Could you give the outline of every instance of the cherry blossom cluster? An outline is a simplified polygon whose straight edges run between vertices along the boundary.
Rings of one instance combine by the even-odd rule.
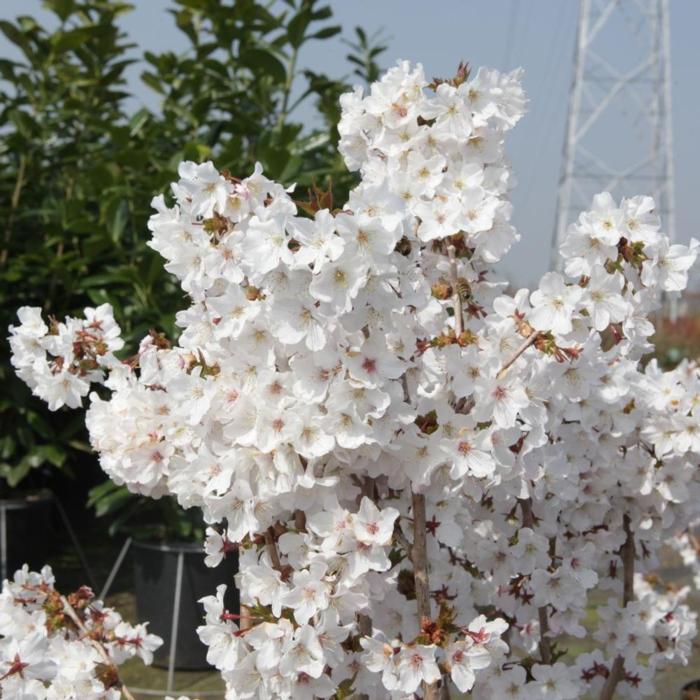
[[[35,395],[47,402],[51,411],[65,406],[72,408],[81,407],[83,398],[88,394],[92,382],[101,382],[110,359],[114,359],[113,353],[123,347],[119,326],[115,323],[110,304],[104,304],[95,309],[86,308],[84,319],[67,318],[64,324],[52,319],[48,325],[43,321],[40,308],[23,307],[18,314],[21,325],[14,330],[10,339],[13,365],[17,373],[30,387]]]
[[[160,638],[147,632],[146,624],[131,625],[124,621],[117,612],[95,599],[90,589],[85,586],[67,596],[62,596],[54,586],[54,577],[48,565],[39,572],[31,572],[26,565],[14,574],[13,580],[4,581],[0,601],[0,697],[27,700],[63,700],[68,697],[83,700],[117,700],[124,697],[117,667],[130,658],[140,657],[146,665],[152,662],[154,651],[163,643]]]
[[[170,200],[155,197],[151,244],[192,301],[176,318],[182,332],[175,346],[153,331],[128,361],[115,358],[119,343],[109,309],[88,310],[87,320],[43,326],[38,309],[21,309],[19,326],[11,329],[15,366],[38,396],[47,394],[40,380],[50,353],[49,374],[77,367],[76,341],[86,326],[95,337],[94,370],[71,375],[107,387],[90,395],[87,423],[93,445],[108,476],[139,494],[174,495],[183,507],[200,507],[207,522],[206,561],[213,566],[234,549],[239,554],[241,611],[225,610],[222,589],[203,600],[207,617],[199,633],[227,684],[228,698],[434,698],[452,686],[477,698],[569,698],[650,694],[655,671],[670,663],[686,663],[696,622],[681,596],[649,583],[661,546],[699,517],[700,370],[690,363],[666,373],[642,359],[653,350],[651,317],[663,296],[683,290],[699,244],[670,245],[648,196],[615,201],[603,192],[570,228],[561,250],[563,271],[546,273],[535,290],[511,293],[492,268],[519,238],[509,221],[511,174],[504,152],[504,137],[522,116],[526,103],[519,74],[461,68],[452,79],[428,82],[421,67],[401,62],[370,88],[343,95],[339,150],[360,181],[343,207],[334,209],[330,193],[314,192],[310,202],[293,199],[294,190],[268,180],[260,167],[243,179],[208,164],[182,163]],[[596,650],[573,659],[564,655],[563,636],[594,639]],[[590,596],[601,589],[610,597],[597,622],[585,619]],[[52,393],[52,406],[76,404],[68,388]],[[50,344],[57,327],[61,346]]]

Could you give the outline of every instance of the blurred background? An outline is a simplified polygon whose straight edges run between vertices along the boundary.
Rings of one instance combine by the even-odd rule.
[[[145,246],[151,197],[169,187],[181,159],[214,160],[218,167],[245,177],[259,160],[272,178],[299,185],[301,196],[312,185],[331,189],[339,206],[354,182],[335,152],[339,95],[358,84],[366,86],[400,58],[422,62],[428,76],[452,76],[460,60],[506,70],[523,66],[529,112],[509,137],[507,148],[518,183],[513,192],[513,221],[523,237],[502,268],[514,286],[532,285],[551,265],[558,201],[565,221],[575,218],[573,198],[561,203],[568,181],[582,198],[577,175],[599,189],[614,180],[616,195],[659,193],[661,210],[680,244],[699,234],[700,214],[695,193],[700,157],[698,80],[700,4],[673,0],[446,0],[440,2],[347,0],[131,0],[1,0],[0,17],[0,325],[7,329],[20,305],[37,305],[60,317],[109,300],[132,348],[149,329],[175,339],[174,312],[183,306],[182,295],[163,269],[160,258]],[[99,591],[126,541],[133,549],[163,545],[186,548],[201,538],[203,524],[168,499],[155,502],[134,496],[105,479],[89,449],[82,414],[64,410],[52,414],[13,376],[7,343],[0,345],[0,527],[9,537],[3,562],[9,572],[17,561],[50,561],[59,571],[59,583],[67,588],[89,579]],[[687,296],[657,319],[657,357],[666,366],[700,355],[697,273]],[[110,587],[111,600],[132,617],[146,604],[149,574],[130,550]],[[183,671],[170,679],[179,689],[212,690],[217,682],[205,670]],[[157,689],[168,682],[163,670],[131,681]],[[633,171],[628,165],[646,157],[649,170]],[[586,126],[593,115],[595,123],[582,140],[574,127]],[[216,586],[206,581],[204,595]]]

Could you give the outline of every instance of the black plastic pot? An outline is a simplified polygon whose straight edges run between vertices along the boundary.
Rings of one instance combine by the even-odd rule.
[[[700,699],[700,680],[695,680],[690,682],[683,686],[680,696],[681,700],[696,700]]]
[[[136,542],[132,543],[134,559],[134,579],[138,618],[149,621],[149,631],[162,637],[164,642],[154,657],[154,664],[168,667],[178,568],[178,560],[182,554],[182,569],[178,626],[175,654],[175,668],[182,670],[202,670],[209,667],[206,660],[207,648],[199,639],[195,629],[203,623],[203,606],[197,601],[206,595],[215,595],[217,586],[223,583],[228,584],[225,599],[226,608],[231,612],[238,613],[239,607],[238,592],[234,585],[233,577],[237,570],[237,561],[234,553],[230,553],[216,568],[207,568],[204,563],[204,553],[199,543],[171,543],[163,544]]]
[[[50,550],[51,510],[53,499],[50,494],[44,493],[13,498],[0,499],[0,579],[8,578],[26,562],[32,570],[38,570],[46,563]]]

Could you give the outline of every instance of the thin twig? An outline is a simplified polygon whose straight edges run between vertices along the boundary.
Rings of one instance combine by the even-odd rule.
[[[425,495],[412,493],[412,498],[414,529],[412,555],[415,591],[418,611],[419,629],[422,629],[423,621],[431,619],[430,591],[427,556],[426,519],[426,512]],[[438,700],[439,697],[437,683],[423,683],[424,700]]]
[[[620,556],[623,568],[623,608],[634,600],[634,573],[636,552],[634,538],[631,528],[629,515],[623,514],[623,528],[627,537],[620,550]],[[607,678],[600,695],[600,700],[612,700],[618,683],[625,677],[624,659],[620,654],[614,660]]]
[[[539,331],[533,331],[519,347],[513,356],[502,366],[497,375],[497,380],[503,377],[507,371],[514,363],[537,339],[539,335]]]
[[[405,551],[409,559],[412,560],[413,553],[412,550],[412,546],[404,534],[397,519],[394,529],[394,537],[396,541]]]
[[[295,526],[298,531],[302,532],[306,532],[306,516],[304,511],[300,509],[296,509],[294,513]]]
[[[265,532],[264,536],[267,549],[273,566],[277,571],[282,572],[282,566],[275,540],[274,530],[271,525]]]
[[[119,681],[121,691],[128,700],[135,700],[134,696],[125,684],[120,680],[117,665],[109,655],[102,644],[97,640],[92,637],[80,618],[65,596],[61,595],[60,599],[63,605],[64,611],[82,633],[85,639],[91,643],[98,653],[105,665],[113,669]]]
[[[455,327],[455,335],[459,338],[463,331],[464,325],[463,313],[461,295],[459,288],[459,282],[456,258],[456,250],[454,245],[450,244],[447,247],[449,262],[450,282],[453,290],[453,296]]]
[[[540,638],[539,649],[542,663],[547,665],[552,663],[551,641],[548,636],[549,630],[548,614],[546,606],[538,607],[538,614]],[[532,500],[530,498],[520,500],[523,519],[523,527],[526,527],[534,531],[534,517],[532,509]]]

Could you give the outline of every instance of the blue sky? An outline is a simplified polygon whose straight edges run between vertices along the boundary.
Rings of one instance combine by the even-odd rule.
[[[459,60],[466,59],[474,66],[482,65],[505,69],[521,66],[525,69],[524,83],[530,99],[528,114],[510,135],[507,148],[519,184],[512,193],[514,208],[513,220],[523,238],[504,263],[505,270],[516,284],[530,284],[548,268],[569,91],[573,67],[573,53],[579,5],[578,0],[393,0],[329,0],[335,14],[334,22],[343,25],[343,37],[352,38],[353,26],[360,24],[370,32],[383,27],[389,40],[383,63],[386,67],[402,57],[422,62],[429,76],[452,74]],[[700,212],[696,192],[700,159],[700,98],[697,91],[700,74],[700,43],[697,39],[697,28],[700,24],[700,2],[671,0],[672,82],[674,119],[677,231],[677,240],[684,243],[692,236],[700,237]],[[166,12],[170,0],[131,0],[137,9],[122,21],[133,42],[152,51],[185,49],[186,42]],[[327,74],[340,76],[350,72],[345,59],[346,47],[338,40],[309,45],[300,57],[302,65],[321,67]],[[0,18],[9,19],[19,14],[30,14],[41,19],[48,17],[39,0],[1,0]],[[613,25],[606,38],[608,59],[624,65],[629,56],[629,45]],[[622,120],[612,118],[606,127],[605,148],[612,149],[631,133]],[[139,68],[133,68],[130,79],[135,96],[150,107],[157,107],[157,97],[138,81]],[[0,36],[0,56],[14,57],[13,46]]]

